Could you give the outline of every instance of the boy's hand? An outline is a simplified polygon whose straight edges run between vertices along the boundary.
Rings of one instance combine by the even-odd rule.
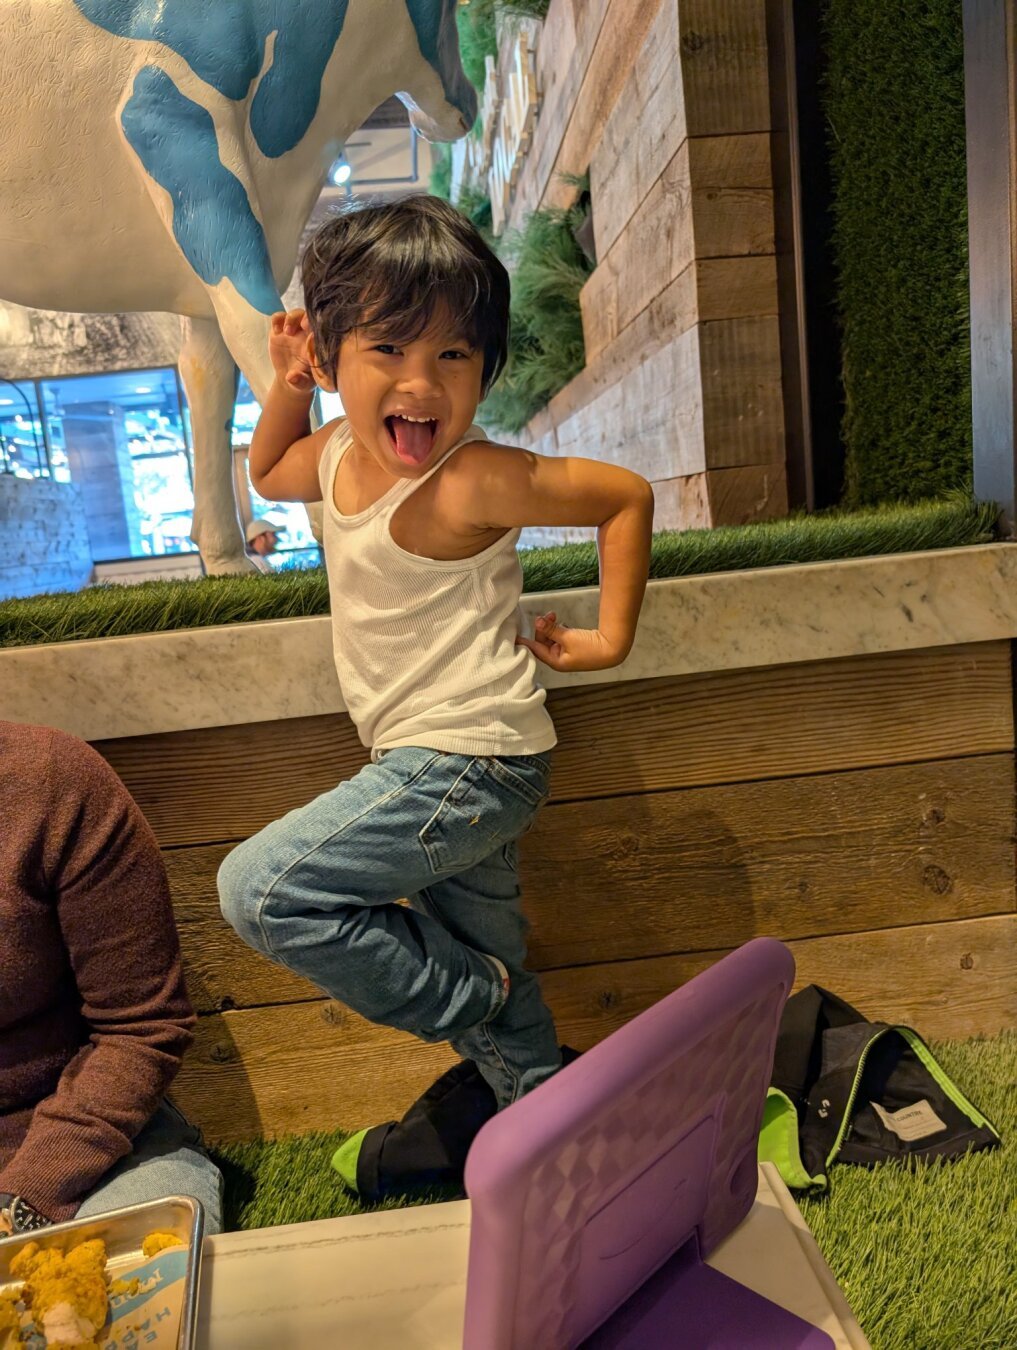
[[[315,389],[308,346],[309,326],[305,311],[299,308],[293,311],[274,313],[271,317],[271,332],[269,342],[269,354],[278,380],[290,390],[299,393],[313,393]]]
[[[534,640],[517,637],[517,643],[526,647],[543,663],[556,670],[566,672],[606,669],[619,664],[629,652],[619,650],[598,630],[574,629],[558,623],[556,612],[550,612],[536,619]]]

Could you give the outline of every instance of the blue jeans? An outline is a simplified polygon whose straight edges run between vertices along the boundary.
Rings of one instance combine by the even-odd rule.
[[[81,1204],[75,1217],[80,1218],[104,1213],[114,1209],[181,1194],[200,1200],[204,1209],[206,1234],[219,1233],[222,1225],[222,1178],[218,1168],[202,1147],[201,1133],[170,1103],[165,1100],[135,1139],[132,1152],[107,1172]]]
[[[549,756],[473,757],[414,747],[388,750],[354,777],[268,826],[227,855],[218,874],[222,913],[247,944],[304,977],[369,1020],[407,1031],[427,1041],[448,1040],[459,1054],[475,1061],[503,1107],[558,1070],[561,1058],[551,1015],[542,999],[536,978],[524,968],[526,923],[521,910],[515,840],[529,829],[549,790]],[[511,985],[506,1001],[501,980],[484,953],[497,957],[508,968]]]

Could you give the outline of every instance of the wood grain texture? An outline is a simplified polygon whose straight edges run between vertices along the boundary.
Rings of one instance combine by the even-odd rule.
[[[552,0],[540,38],[536,60],[536,76],[541,104],[530,149],[521,171],[511,206],[509,225],[511,229],[519,228],[526,216],[539,205],[550,176],[588,69],[592,53],[602,28],[610,0],[585,0],[576,6],[568,0]]]
[[[566,124],[550,172],[544,182],[541,205],[555,207],[569,206],[574,199],[575,187],[562,180],[562,175],[582,175],[589,168],[591,159],[603,136],[608,119],[631,78],[634,64],[662,0],[610,0],[570,117]],[[543,174],[548,159],[547,155],[538,170],[538,178]]]
[[[554,691],[548,702],[559,736],[552,778],[552,801],[799,775],[1012,750],[1014,730],[1010,688],[1010,644],[993,642],[750,670],[718,672],[639,682],[616,688],[601,686]]]
[[[559,734],[552,780],[552,801],[621,795],[991,753],[1014,748],[1009,643],[995,642],[753,670],[736,670],[552,691],[547,702]],[[97,746],[128,786],[164,847],[242,839],[358,771],[368,758],[347,717],[343,714],[98,742]]]
[[[332,1001],[320,1001],[232,1012],[200,1018],[195,1044],[174,1087],[174,1097],[212,1140],[222,1141],[343,1127],[351,1129],[397,1117],[454,1058],[445,1046],[427,1046],[407,1036],[367,1024]],[[843,996],[873,1020],[900,1021],[931,1037],[990,1035],[1017,1024],[1017,917],[1007,915],[789,943],[797,963],[797,986],[815,981]],[[585,1050],[724,955],[713,951],[549,972],[541,981],[564,1042]]]
[[[786,473],[783,465],[778,463],[709,470],[704,473],[654,483],[655,507],[654,528],[683,530],[747,524],[763,520],[785,518],[788,511]]]
[[[534,441],[565,422],[646,360],[701,321],[777,314],[776,265],[773,255],[696,260],[658,294],[619,335],[611,339],[526,427],[528,436]],[[638,426],[621,432],[613,428],[614,438],[624,440],[638,431]],[[601,316],[603,322],[616,331],[617,317]]]
[[[604,390],[555,429],[557,454],[591,458],[633,469],[652,481],[704,471],[706,467],[703,412],[703,391],[699,327],[693,327],[651,354]]]
[[[678,0],[663,0],[606,124],[590,161],[590,189],[594,207],[594,228],[597,256],[603,259],[655,182],[659,179],[687,135],[678,32]]]
[[[1012,757],[1003,755],[574,803],[550,809],[523,843],[522,881],[533,925],[531,949],[534,966],[541,969],[735,946],[759,934],[795,939],[1005,912],[1014,909],[1014,774]]]
[[[704,454],[708,470],[753,465],[784,466],[785,446],[778,319],[774,316],[720,321],[702,324],[699,331],[702,392]],[[711,524],[723,523],[713,518]]]
[[[1014,908],[1014,770],[1012,756],[1004,754],[871,770],[568,803],[547,808],[520,844],[522,885],[531,924],[530,961],[537,970],[731,947],[763,933],[793,939],[1007,912]],[[192,997],[201,1011],[307,999],[316,994],[313,986],[246,949],[219,916],[215,877],[227,845],[173,850],[166,857]]]
[[[598,265],[580,293],[587,361],[591,361],[611,342],[695,259],[774,254],[772,187],[768,136],[755,135],[684,141],[649,190],[606,255],[598,256]]]
[[[679,46],[686,117],[690,136],[714,136],[770,130],[771,122],[765,0],[679,0]]]
[[[244,838],[294,807],[305,803],[359,771],[370,759],[346,713],[101,741],[95,746],[124,780],[164,846]]]

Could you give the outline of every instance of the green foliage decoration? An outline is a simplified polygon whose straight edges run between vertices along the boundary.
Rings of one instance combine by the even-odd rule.
[[[503,432],[517,432],[585,366],[585,351],[579,293],[593,268],[575,239],[575,232],[585,215],[584,196],[576,206],[566,210],[552,209],[533,211],[520,231],[504,236],[499,247],[512,273],[511,328],[508,361],[504,372],[478,411],[481,423]]]
[[[844,433],[847,455],[845,503],[852,506],[929,497],[970,481],[971,451],[964,91],[961,0],[832,0],[824,7],[828,64],[825,99],[834,187],[833,226],[839,312],[843,338]]]
[[[551,0],[498,0],[497,7],[502,14],[544,20],[550,7]]]
[[[429,181],[429,193],[447,201],[451,201],[452,155],[452,144],[438,141],[430,146],[431,158],[431,171]]]
[[[485,62],[488,55],[496,58],[498,50],[496,26],[499,6],[496,0],[469,0],[468,4],[460,6],[457,13],[460,55],[464,71],[468,78],[478,91],[482,91],[485,81]]]

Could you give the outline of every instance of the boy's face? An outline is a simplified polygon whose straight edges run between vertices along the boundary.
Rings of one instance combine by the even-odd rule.
[[[484,353],[472,349],[469,342],[438,322],[420,337],[400,346],[385,341],[384,335],[356,329],[341,343],[335,381],[354,436],[386,472],[398,477],[419,477],[447,450],[459,441],[472,423],[481,394]]]

